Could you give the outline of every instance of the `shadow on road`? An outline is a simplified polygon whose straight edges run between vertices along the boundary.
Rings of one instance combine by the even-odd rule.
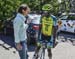
[[[1,46],[6,50],[10,50],[11,48],[15,48],[16,50],[14,39],[13,37],[0,34],[0,46]],[[32,46],[28,46],[28,52],[33,52],[35,50],[35,46],[31,45]]]
[[[14,47],[15,48],[14,38],[13,37],[0,34],[0,46],[1,46],[7,50],[9,50],[9,49]],[[2,42],[4,43],[1,43]]]

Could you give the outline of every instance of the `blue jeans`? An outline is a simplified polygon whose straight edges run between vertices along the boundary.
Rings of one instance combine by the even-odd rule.
[[[27,45],[25,41],[23,41],[21,42],[22,48],[22,50],[18,50],[20,58],[21,59],[28,59],[27,50]]]

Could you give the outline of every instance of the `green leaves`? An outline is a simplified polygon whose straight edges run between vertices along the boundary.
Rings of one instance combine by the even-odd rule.
[[[21,3],[21,1],[17,0],[0,0],[0,18],[3,20],[8,19],[6,18],[12,17],[13,13],[18,7]]]
[[[59,4],[58,0],[0,0],[0,19],[4,19],[3,20],[13,16],[13,12],[15,12],[19,6],[20,4],[24,3],[29,5],[32,11],[36,11],[39,10],[39,12],[42,8],[44,4],[50,4],[52,7],[52,11],[49,11],[53,13],[53,14],[57,14],[60,8],[63,8],[61,10],[66,8],[66,10],[67,12],[70,8],[69,7],[69,2],[64,2],[64,0],[62,2],[62,4]],[[63,6],[60,6],[61,5]],[[66,4],[66,7],[65,6]]]

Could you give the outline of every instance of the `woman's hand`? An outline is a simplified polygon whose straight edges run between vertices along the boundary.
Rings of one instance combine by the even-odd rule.
[[[17,43],[16,46],[17,50],[22,50],[22,45],[19,43]]]

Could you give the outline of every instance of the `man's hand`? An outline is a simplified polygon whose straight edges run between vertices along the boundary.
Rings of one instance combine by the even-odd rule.
[[[22,50],[22,47],[20,43],[17,43],[16,46],[17,50]]]

